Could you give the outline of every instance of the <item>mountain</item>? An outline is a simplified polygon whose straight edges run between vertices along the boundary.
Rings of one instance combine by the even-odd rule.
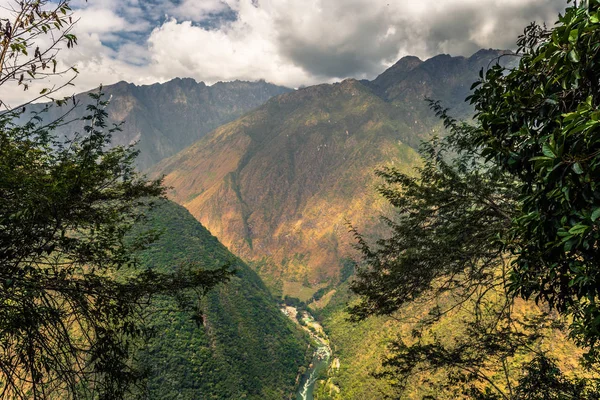
[[[202,323],[196,323],[189,312],[182,312],[175,301],[163,298],[153,302],[147,320],[147,324],[155,333],[145,348],[138,356],[139,362],[149,372],[147,397],[153,399],[285,399],[293,393],[299,367],[305,364],[305,354],[308,342],[300,330],[278,308],[276,303],[256,273],[230,252],[181,206],[166,201],[149,214],[149,220],[136,229],[143,230],[153,229],[162,233],[161,238],[139,256],[143,267],[168,271],[183,262],[196,262],[208,269],[230,264],[238,272],[232,280],[209,292],[201,301]]]
[[[469,57],[455,57],[445,54],[438,55],[425,61],[413,56],[408,56],[403,58],[372,81],[366,84],[371,87],[384,99],[395,102],[412,102],[417,99],[425,97],[440,101],[460,112],[468,111],[468,103],[463,101],[470,93],[471,84],[476,80],[481,69],[486,69],[498,62],[504,65],[517,63],[518,59],[511,51],[507,51],[487,49],[481,50]]]
[[[219,128],[189,148],[160,163],[152,172],[157,175],[166,175],[165,184],[173,188],[169,196],[185,207],[239,257],[253,261],[260,274],[272,285],[307,281],[315,284],[336,279],[341,265],[340,260],[349,253],[351,238],[347,234],[346,221],[373,223],[367,213],[378,197],[373,187],[375,168],[383,163],[394,164],[403,167],[415,165],[419,157],[407,142],[417,145],[415,125],[396,117],[398,111],[356,80],[347,80],[341,83],[311,87],[274,98],[258,109],[235,121]]]
[[[108,124],[124,122],[121,126],[122,131],[114,134],[113,145],[128,145],[137,141],[140,154],[137,160],[138,168],[145,170],[164,158],[172,155],[190,145],[217,127],[232,120],[261,105],[274,96],[291,91],[290,89],[261,81],[255,82],[234,81],[230,82],[219,82],[211,86],[196,81],[190,78],[177,78],[165,83],[141,86],[123,82],[103,87],[102,91],[110,102],[106,109],[109,116]],[[67,116],[67,120],[79,118],[86,114],[85,106],[92,101],[86,92],[75,96],[76,100],[80,105]],[[68,106],[59,107],[53,106],[43,116],[44,120],[52,121],[65,113]],[[69,137],[75,132],[81,132],[81,124],[75,122],[61,127],[62,132]],[[28,111],[40,111],[45,105],[36,104],[28,106]],[[25,116],[31,115],[27,112]]]
[[[349,79],[337,84],[313,86],[273,98],[264,105],[237,120],[218,128],[190,147],[158,164],[151,172],[156,176],[165,175],[165,185],[173,187],[170,197],[183,205],[237,255],[250,261],[269,286],[279,293],[309,297],[311,292],[338,281],[344,260],[352,255],[353,238],[347,233],[349,221],[363,232],[375,232],[379,223],[378,217],[383,203],[374,188],[379,183],[374,174],[375,168],[388,164],[407,171],[419,164],[418,147],[422,140],[442,131],[441,124],[423,100],[427,97],[436,98],[457,109],[459,116],[464,115],[469,107],[461,105],[480,69],[488,66],[506,52],[486,50],[467,58],[442,55],[423,61],[413,57],[404,58],[371,82]]]

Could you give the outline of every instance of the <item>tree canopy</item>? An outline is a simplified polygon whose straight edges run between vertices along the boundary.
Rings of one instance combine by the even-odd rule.
[[[68,122],[68,106],[63,117],[51,122],[44,121],[40,112],[26,117],[23,110],[0,103],[7,110],[0,112],[0,398],[22,399],[81,398],[118,399],[132,392],[143,375],[132,358],[135,348],[147,334],[141,312],[155,295],[165,295],[180,298],[182,293],[192,292],[200,295],[232,275],[227,266],[206,270],[197,263],[183,263],[168,271],[140,268],[136,255],[157,238],[157,232],[149,231],[133,235],[131,227],[145,218],[145,211],[165,193],[160,180],[149,181],[132,166],[137,154],[133,147],[110,147],[111,137],[120,127],[106,125],[106,104],[100,91],[92,94],[82,131],[69,138],[61,136],[61,127]],[[74,24],[68,1],[23,0],[8,4],[11,17],[0,19],[0,87],[13,82],[27,90],[32,82],[64,73],[56,57],[62,46],[71,47],[78,41],[71,31]],[[48,98],[61,87],[42,88],[31,101]],[[67,103],[63,99],[55,101],[61,106]]]
[[[354,319],[393,314],[404,305],[416,300],[445,298],[445,308],[434,307],[418,325],[413,343],[394,343],[391,356],[385,362],[395,376],[404,379],[417,370],[450,369],[449,382],[467,389],[466,382],[478,381],[469,396],[483,398],[561,398],[597,396],[587,381],[564,383],[538,344],[544,326],[567,321],[572,338],[587,351],[588,367],[598,361],[597,344],[600,334],[600,275],[597,268],[600,263],[600,142],[598,85],[600,81],[599,55],[600,2],[593,0],[570,6],[551,30],[532,23],[518,40],[518,67],[505,67],[498,63],[481,72],[469,100],[475,111],[473,122],[457,122],[436,102],[430,103],[448,129],[448,136],[423,144],[424,165],[412,176],[389,168],[377,172],[385,180],[379,191],[398,210],[396,216],[385,218],[393,234],[372,244],[355,231],[363,259],[352,288],[362,299],[350,309]],[[431,321],[464,305],[470,307],[472,318],[464,322],[467,328],[463,339],[450,346],[434,338],[426,343],[419,339]],[[494,368],[483,361],[495,356],[499,370],[507,372],[508,360],[526,349],[532,355],[531,364],[521,364],[520,379],[507,377],[505,387],[497,387],[484,373]],[[540,308],[536,323],[513,317],[512,310],[518,298],[534,299]],[[523,388],[536,378],[540,388],[556,397],[539,397]],[[558,311],[563,319],[551,315]]]
[[[582,345],[589,346],[593,355],[600,333],[600,309],[597,304],[600,297],[600,208],[600,101],[599,92],[600,62],[599,57],[600,17],[598,0],[592,0],[569,8],[553,30],[545,30],[535,25],[529,26],[520,42],[523,53],[518,68],[508,72],[497,66],[490,69],[480,81],[470,100],[475,107],[475,118],[479,125],[471,137],[473,147],[487,160],[518,181],[519,209],[513,221],[510,234],[506,235],[507,249],[513,252],[516,258],[512,265],[510,288],[515,294],[545,302],[565,314],[573,317],[572,332]]]

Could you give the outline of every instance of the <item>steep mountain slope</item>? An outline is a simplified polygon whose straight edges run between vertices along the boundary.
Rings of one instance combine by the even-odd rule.
[[[157,166],[155,174],[166,174],[165,185],[174,187],[171,197],[184,206],[241,258],[256,261],[260,274],[271,282],[302,281],[306,279],[314,283],[335,279],[339,270],[341,258],[349,252],[351,239],[346,236],[346,220],[368,225],[373,223],[365,213],[378,200],[373,187],[373,170],[382,163],[395,164],[401,168],[413,165],[419,161],[415,151],[405,143],[417,135],[412,125],[394,116],[398,111],[356,80],[347,80],[338,84],[312,87],[277,97],[255,111],[236,121],[220,128],[194,145]]]
[[[347,233],[347,220],[367,232],[377,225],[380,203],[374,188],[378,181],[372,173],[377,166],[392,165],[407,170],[419,163],[417,148],[421,140],[441,130],[439,121],[428,108],[425,97],[437,98],[454,107],[463,101],[480,68],[487,66],[505,52],[488,50],[479,52],[469,58],[438,56],[426,61],[411,57],[404,58],[372,82],[349,80],[337,84],[314,86],[274,98],[258,109],[231,123],[221,127],[187,149],[159,164],[152,172],[156,175],[166,174],[166,184],[173,187],[172,198],[187,208],[237,255],[249,260],[270,286],[285,289],[291,281],[312,284],[336,281],[344,258],[350,256],[352,239]],[[457,113],[464,114],[468,106],[460,106]]]
[[[142,170],[148,168],[164,158],[172,155],[193,143],[215,128],[234,119],[263,104],[271,97],[290,91],[289,89],[264,82],[220,82],[210,86],[189,78],[183,79],[178,78],[165,83],[141,86],[123,82],[104,87],[103,92],[111,101],[107,108],[109,116],[108,124],[124,122],[121,127],[122,131],[114,134],[113,141],[114,145],[128,145],[137,140],[140,154],[137,160],[138,166]],[[85,115],[85,106],[92,101],[87,94],[83,93],[75,96],[81,105],[68,115],[67,120]],[[44,116],[44,120],[53,120],[65,113],[67,106],[51,108]],[[72,123],[61,128],[68,137],[81,129],[81,124]],[[38,111],[44,107],[40,104],[30,105],[28,111]]]
[[[229,251],[182,207],[170,202],[165,202],[151,213],[149,221],[138,230],[155,229],[162,232],[160,239],[139,256],[145,267],[168,270],[183,262],[197,262],[208,269],[230,263],[237,271],[237,277],[210,292],[201,302],[202,324],[194,322],[190,313],[180,311],[175,301],[162,299],[152,304],[153,311],[148,318],[148,324],[156,333],[139,357],[141,363],[149,372],[148,397],[154,399],[283,399],[292,394],[299,367],[305,363],[306,339],[299,329],[283,315],[259,277]]]

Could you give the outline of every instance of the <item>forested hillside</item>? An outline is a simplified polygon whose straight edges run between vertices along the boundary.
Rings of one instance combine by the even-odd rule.
[[[407,383],[405,390],[398,390],[399,376],[375,376],[388,370],[382,366],[383,361],[394,354],[390,344],[401,341],[408,344],[430,341],[436,337],[446,344],[458,347],[469,345],[466,322],[474,320],[467,305],[429,325],[417,321],[424,321],[437,306],[443,309],[453,303],[450,296],[437,301],[416,300],[392,315],[372,317],[362,322],[351,322],[347,307],[357,302],[358,298],[349,291],[348,284],[338,288],[326,307],[315,311],[332,341],[335,354],[340,360],[339,369],[331,370],[328,377],[318,383],[315,400],[377,400],[386,397],[419,400],[432,396],[438,399],[453,399],[463,386],[453,381],[449,368],[417,373]],[[566,331],[545,326],[540,333],[545,336],[543,341],[534,345],[535,351],[543,351],[554,360],[558,360],[562,372],[571,378],[586,376],[580,362],[584,352],[569,339]],[[537,322],[546,310],[537,306],[532,302],[519,301],[514,310],[515,317]],[[506,366],[513,385],[523,372],[523,363],[530,360],[532,356],[522,349]],[[486,372],[499,387],[507,391],[506,378],[501,367],[490,357]],[[414,336],[424,328],[426,332],[423,336]],[[498,297],[495,304],[501,304],[503,299]],[[332,390],[333,384],[339,391]],[[556,326],[561,326],[557,319]]]
[[[600,0],[507,2],[455,0],[451,4],[318,0],[308,8],[303,2],[217,1],[87,2],[67,0],[5,0],[0,9],[0,362],[0,399],[43,400],[224,399],[283,400],[573,400],[600,400],[600,62]],[[126,77],[137,82],[169,82],[144,86],[122,82],[63,99],[79,74],[87,88]],[[403,57],[373,80],[363,79],[402,54],[471,53],[482,46],[515,50],[480,50],[470,56]],[[209,86],[183,75],[218,83]],[[262,78],[295,88],[267,84]]]
[[[150,213],[148,222],[136,229],[144,230],[150,228],[162,233],[161,238],[139,256],[144,267],[160,270],[171,270],[182,263],[193,262],[210,269],[228,264],[237,271],[234,278],[209,293],[200,303],[200,316],[196,308],[195,296],[191,295],[188,300],[192,306],[189,312],[180,311],[175,300],[160,299],[153,303],[147,318],[147,326],[155,332],[147,347],[139,355],[139,362],[148,372],[148,397],[154,399],[284,399],[293,393],[299,368],[305,363],[307,341],[302,332],[284,316],[258,276],[229,251],[181,206],[165,201]]]

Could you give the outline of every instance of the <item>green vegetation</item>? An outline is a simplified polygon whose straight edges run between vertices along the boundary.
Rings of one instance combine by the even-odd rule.
[[[420,162],[416,151],[421,140],[442,129],[442,123],[432,114],[423,100],[425,96],[439,94],[439,75],[448,69],[456,72],[452,79],[444,79],[451,88],[446,91],[454,94],[453,101],[465,99],[469,83],[477,77],[474,71],[498,56],[498,52],[489,51],[469,58],[444,57],[417,63],[403,76],[398,75],[392,70],[383,78],[367,84],[350,79],[331,85],[318,85],[277,96],[247,115],[214,131],[186,150],[166,160],[152,171],[156,176],[164,174],[166,184],[173,187],[172,198],[187,208],[237,255],[251,262],[268,285],[305,301],[318,289],[317,284],[334,285],[348,278],[353,268],[344,262],[352,253],[352,237],[347,233],[346,220],[353,221],[367,232],[382,233],[377,215],[386,205],[372,189],[377,182],[372,170],[383,165],[392,165],[407,173]],[[388,96],[382,86],[384,82],[410,87],[409,96]],[[315,287],[312,292],[297,290],[291,285],[303,282]]]
[[[72,123],[66,123],[63,109],[34,106],[39,111],[27,116],[22,108],[0,112],[0,379],[0,398],[47,399],[198,398],[228,399],[233,398],[279,399],[292,395],[299,365],[303,364],[307,341],[297,327],[284,317],[258,277],[230,253],[182,208],[159,198],[165,194],[160,180],[149,181],[134,170],[137,152],[132,146],[117,146],[110,140],[121,131],[118,125],[108,129],[109,119],[102,93],[91,93],[92,104],[68,116]],[[37,80],[64,73],[57,69],[57,53],[63,43],[68,49],[77,43],[69,1],[24,0],[7,4],[0,20],[0,85],[13,82],[26,89]],[[43,89],[35,100],[48,99],[60,87]],[[217,284],[228,281],[234,267],[237,273],[230,283],[208,294]],[[63,98],[54,101],[59,106],[68,104]],[[227,112],[241,113],[237,105]],[[218,95],[221,84],[211,92]],[[252,86],[233,82],[236,87]]]
[[[155,295],[176,296],[189,289],[204,292],[227,279],[229,272],[223,268],[205,270],[192,263],[165,271],[140,268],[132,254],[156,239],[151,232],[142,232],[125,240],[135,223],[144,219],[144,210],[152,205],[151,199],[164,193],[160,181],[148,181],[136,173],[132,164],[137,153],[131,148],[117,147],[107,150],[111,135],[118,128],[106,129],[104,105],[101,94],[94,94],[83,134],[65,143],[54,138],[62,120],[46,125],[35,119],[24,125],[14,124],[15,113],[7,112],[0,115],[0,340],[0,397],[44,399],[98,398],[103,399],[122,399],[141,378],[141,371],[130,362],[130,355],[145,336],[145,327],[140,317],[141,310]],[[24,1],[20,7],[33,7],[27,12],[36,13],[35,7]],[[117,276],[118,270],[129,269],[129,275]]]
[[[181,264],[196,263],[208,269],[229,265],[237,270],[234,278],[209,293],[198,302],[196,296],[181,296],[177,300],[163,298],[152,303],[145,320],[153,335],[139,357],[139,364],[146,368],[149,375],[147,389],[149,398],[164,399],[232,399],[236,398],[261,399],[283,399],[292,394],[299,367],[305,364],[307,340],[300,329],[284,316],[258,276],[230,252],[182,207],[170,202],[164,202],[150,213],[148,221],[137,228],[143,231],[149,229],[161,232],[161,237],[139,256],[142,265],[152,270],[166,272]],[[181,304],[187,312],[180,311]]]
[[[492,399],[600,398],[598,378],[593,367],[598,364],[598,286],[600,196],[596,180],[600,166],[597,89],[599,73],[596,62],[600,3],[592,1],[570,7],[554,29],[548,31],[532,23],[518,41],[522,55],[517,69],[508,70],[497,64],[481,74],[470,100],[475,109],[475,124],[458,123],[436,102],[431,105],[450,132],[444,140],[435,139],[422,146],[423,163],[416,178],[390,167],[378,171],[385,183],[378,189],[398,213],[386,220],[392,235],[371,243],[354,229],[363,262],[351,287],[362,298],[349,309],[354,320],[365,320],[374,315],[414,318],[410,337],[403,335],[390,342],[378,377],[385,378],[405,395],[417,384],[430,388],[435,396]],[[560,363],[554,361],[558,349],[546,346],[567,331],[585,353],[586,368],[566,376],[563,369],[569,355],[559,354]]]
[[[463,138],[472,142],[468,148],[514,179],[519,196],[518,212],[513,219],[510,232],[504,236],[507,250],[516,254],[510,273],[510,288],[514,294],[542,302],[572,318],[571,332],[581,345],[589,348],[590,361],[600,356],[596,347],[600,338],[600,270],[600,183],[600,115],[598,43],[600,36],[600,3],[596,0],[590,0],[569,8],[553,30],[547,30],[531,24],[519,42],[523,55],[518,68],[507,74],[498,66],[487,72],[470,98],[475,107],[477,128]]]
[[[319,345],[316,334],[332,347],[334,360],[315,387],[316,399],[449,398],[491,400],[599,399],[600,275],[600,80],[600,1],[590,0],[571,6],[550,31],[532,23],[519,40],[519,53],[483,50],[470,57],[404,58],[372,82],[351,80],[292,91],[262,82],[219,83],[210,88],[186,78],[141,88],[121,82],[107,89],[116,98],[111,106],[93,92],[94,105],[72,111],[73,124],[63,124],[62,109],[34,104],[32,113],[5,111],[0,119],[0,397],[29,398],[291,399],[299,377],[311,358],[310,349]],[[8,81],[27,89],[38,78],[56,74],[56,51],[33,50],[38,37],[48,35],[54,45],[75,46],[69,0],[15,1],[14,21],[1,20],[0,86]],[[148,181],[134,170],[154,165],[154,176],[165,174],[171,195],[189,210],[165,200],[160,180]],[[239,256],[249,259],[279,299],[275,300],[260,277],[215,238],[203,223]],[[282,304],[298,308],[299,325],[292,322],[277,309]],[[142,159],[133,147],[107,147],[131,142],[141,132]],[[457,102],[469,94],[469,83],[484,65],[468,104]],[[456,118],[475,117],[468,124],[451,117],[441,104],[454,104]],[[129,123],[111,128],[108,112],[117,120],[127,119]],[[38,97],[66,105],[49,97],[55,89],[43,89]],[[304,311],[309,309],[320,319],[328,335]],[[350,261],[354,250],[360,252],[361,262]],[[155,165],[200,138],[193,146]],[[348,219],[356,226],[347,233]]]

